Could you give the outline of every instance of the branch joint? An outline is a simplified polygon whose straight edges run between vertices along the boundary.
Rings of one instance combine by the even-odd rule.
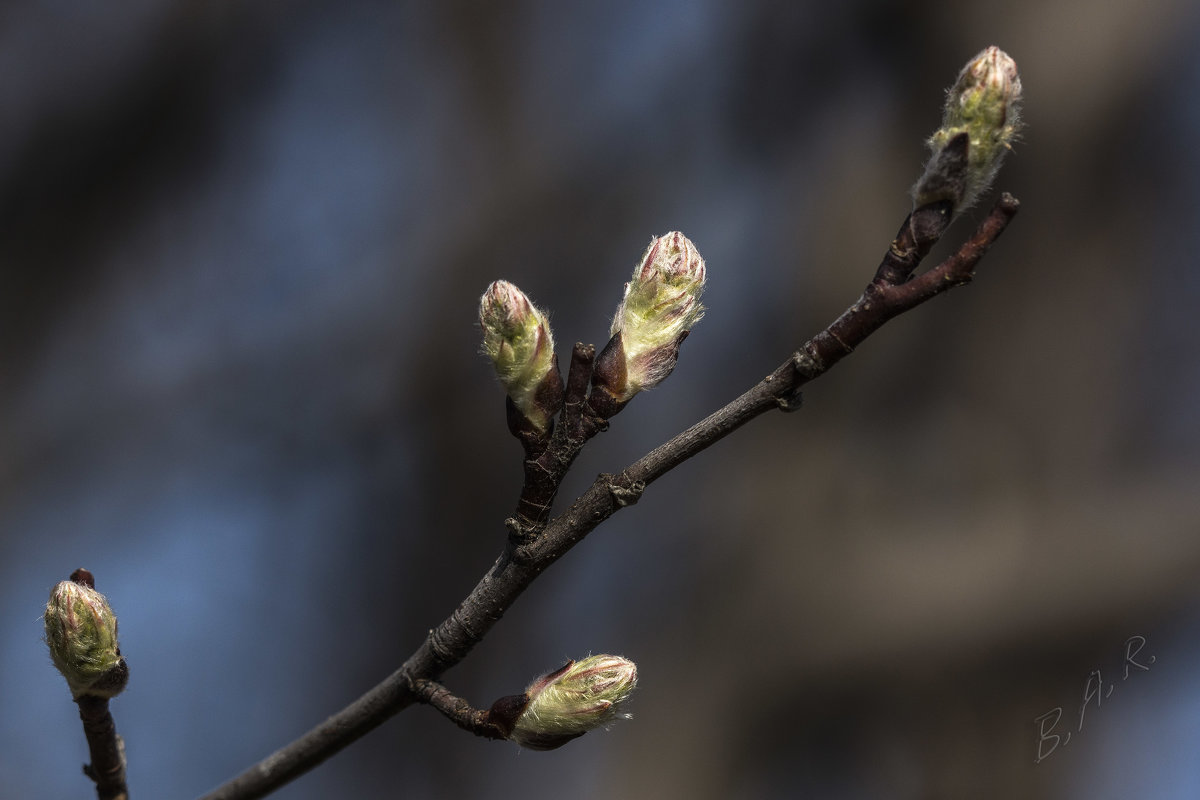
[[[804,349],[792,354],[791,363],[800,382],[806,382],[815,378],[825,371],[825,365],[820,357],[810,350],[811,344]]]
[[[630,482],[628,486],[623,485],[611,476],[607,476],[607,488],[618,508],[622,508],[636,504],[640,498],[646,487],[645,481],[637,480]]]

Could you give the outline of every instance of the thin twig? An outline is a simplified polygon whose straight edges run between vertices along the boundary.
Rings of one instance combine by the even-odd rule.
[[[455,695],[443,685],[429,679],[415,679],[412,684],[412,691],[418,700],[433,707],[461,728],[482,737],[490,739],[506,739],[505,733],[492,722],[490,710],[476,710],[465,700]]]
[[[95,782],[98,800],[126,800],[128,793],[126,782],[126,766],[123,743],[116,732],[115,723],[110,713],[108,699],[85,695],[76,699],[89,749],[90,764],[84,765],[83,772]]]
[[[595,346],[576,342],[573,349],[566,383],[561,417],[548,441],[536,452],[527,446],[524,467],[525,477],[516,512],[509,525],[513,546],[520,546],[530,543],[538,537],[549,520],[552,504],[562,480],[587,441],[607,427],[607,421],[596,416],[586,401],[586,394],[595,361]]]
[[[800,387],[828,371],[885,322],[943,292],[970,280],[974,267],[1018,211],[1018,201],[1004,193],[975,234],[951,258],[913,278],[914,269],[950,223],[952,208],[938,202],[916,209],[905,222],[871,282],[858,301],[761,382],[730,403],[657,448],[616,475],[601,475],[593,485],[535,536],[511,537],[507,548],[452,615],[431,632],[415,653],[393,674],[344,709],[200,800],[252,800],[266,795],[312,769],[417,700],[433,703],[438,696],[413,687],[429,689],[440,675],[464,658],[538,575],[616,511],[636,500],[648,484],[761,414],[772,409],[791,410],[797,407]],[[578,431],[569,422],[555,437]],[[573,421],[569,410],[564,422]],[[571,397],[569,374],[567,396]]]

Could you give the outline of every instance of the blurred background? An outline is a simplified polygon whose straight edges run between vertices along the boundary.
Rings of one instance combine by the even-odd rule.
[[[892,323],[807,392],[801,414],[767,416],[668,475],[546,573],[445,683],[480,707],[572,657],[614,651],[639,662],[633,720],[546,754],[473,738],[417,706],[275,795],[282,798],[1099,798],[1200,796],[1200,363],[1200,225],[1200,6],[1180,0],[975,3],[836,2],[242,2],[143,0],[114,4],[14,0],[0,8],[0,579],[0,784],[12,798],[94,797],[77,712],[41,641],[41,611],[52,584],[85,565],[117,609],[132,683],[113,704],[135,797],[195,798],[307,730],[389,674],[471,588],[501,550],[520,481],[520,448],[505,430],[502,394],[478,349],[476,299],[491,279],[512,279],[551,313],[562,361],[574,340],[602,343],[624,282],[652,234],[684,230],[708,260],[708,309],[668,383],[638,399],[582,454],[559,499],[568,502],[601,471],[616,471],[759,380],[858,296],[904,217],[946,89],[970,56],[997,43],[1021,66],[1027,129],[997,181],[1024,204],[971,285]],[[969,234],[987,201],[954,226],[935,258]]]

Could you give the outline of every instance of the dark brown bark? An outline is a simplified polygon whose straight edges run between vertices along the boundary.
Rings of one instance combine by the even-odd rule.
[[[413,680],[412,690],[417,699],[433,707],[461,728],[482,737],[492,739],[505,739],[512,728],[511,719],[506,718],[506,726],[497,725],[492,718],[492,710],[479,710],[472,707],[463,699],[456,696],[448,689],[435,681],[424,679]],[[514,705],[511,701],[522,697],[525,705],[529,700],[521,696],[501,698],[502,707],[508,708]],[[518,716],[524,706],[515,712]]]
[[[123,743],[116,731],[115,724],[110,712],[108,699],[89,696],[84,696],[76,699],[89,749],[90,763],[83,767],[84,773],[95,782],[98,800],[125,800],[128,796],[125,770],[126,766]]]

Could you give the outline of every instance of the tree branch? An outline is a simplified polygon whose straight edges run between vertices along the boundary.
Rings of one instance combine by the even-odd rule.
[[[115,724],[110,712],[108,699],[87,695],[76,699],[88,746],[91,761],[83,767],[83,773],[95,782],[98,800],[125,800],[129,797],[126,782],[126,765],[123,742],[116,731]]]
[[[469,653],[536,577],[618,509],[636,502],[648,484],[766,411],[798,409],[800,388],[829,370],[889,320],[954,287],[971,280],[975,266],[1018,211],[1017,199],[1004,193],[974,235],[951,258],[913,278],[914,269],[944,232],[953,214],[953,205],[943,201],[923,205],[910,214],[861,297],[824,330],[814,336],[772,373],[741,396],[616,474],[599,476],[589,489],[542,529],[540,519],[579,446],[605,425],[603,420],[589,419],[586,404],[579,408],[581,370],[590,370],[593,352],[577,346],[567,381],[567,406],[553,439],[570,443],[552,458],[557,479],[547,482],[539,475],[528,498],[522,494],[522,508],[532,512],[520,521],[510,520],[510,530],[517,529],[499,558],[455,611],[432,632],[401,668],[343,710],[206,796],[201,800],[248,800],[262,797],[318,765],[415,701],[428,702],[461,725],[478,733],[479,714],[434,681]],[[555,449],[553,441],[543,456]]]

